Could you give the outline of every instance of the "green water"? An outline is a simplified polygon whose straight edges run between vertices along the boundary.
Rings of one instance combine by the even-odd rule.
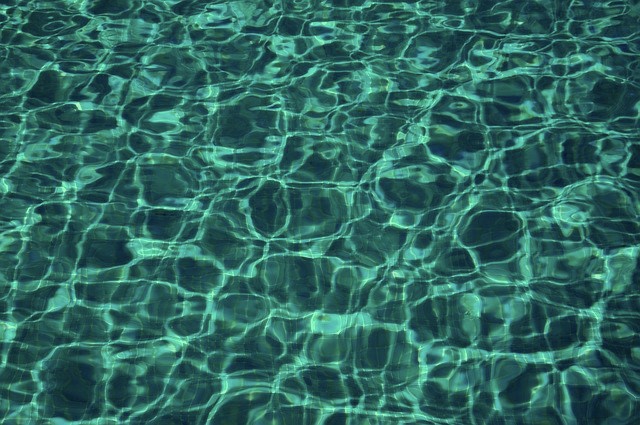
[[[640,4],[631,0],[396,1],[322,1],[0,0],[0,422],[4,425],[122,424],[303,425],[413,425],[634,425],[640,423]]]

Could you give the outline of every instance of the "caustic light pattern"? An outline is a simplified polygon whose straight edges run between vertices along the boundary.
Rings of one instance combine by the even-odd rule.
[[[341,1],[0,0],[0,415],[3,425],[345,424],[576,425],[632,425],[640,423],[640,223],[640,8],[631,1]]]

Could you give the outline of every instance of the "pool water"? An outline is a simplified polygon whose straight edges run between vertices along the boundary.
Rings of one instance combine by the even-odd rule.
[[[640,423],[640,5],[630,0],[394,1],[0,0],[0,417],[3,425],[138,424],[280,425],[285,424],[633,425]]]

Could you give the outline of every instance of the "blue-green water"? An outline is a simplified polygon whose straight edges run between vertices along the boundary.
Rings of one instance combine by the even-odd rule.
[[[3,425],[42,424],[268,425],[291,424],[634,425],[640,423],[640,125],[640,4],[636,1],[374,1],[352,0],[322,1],[0,0],[0,421]]]

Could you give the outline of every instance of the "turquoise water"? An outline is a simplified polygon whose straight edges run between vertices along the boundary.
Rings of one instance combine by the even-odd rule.
[[[2,425],[42,424],[267,425],[291,424],[632,425],[640,423],[640,125],[640,4],[634,1],[322,1],[0,0],[0,416]]]

